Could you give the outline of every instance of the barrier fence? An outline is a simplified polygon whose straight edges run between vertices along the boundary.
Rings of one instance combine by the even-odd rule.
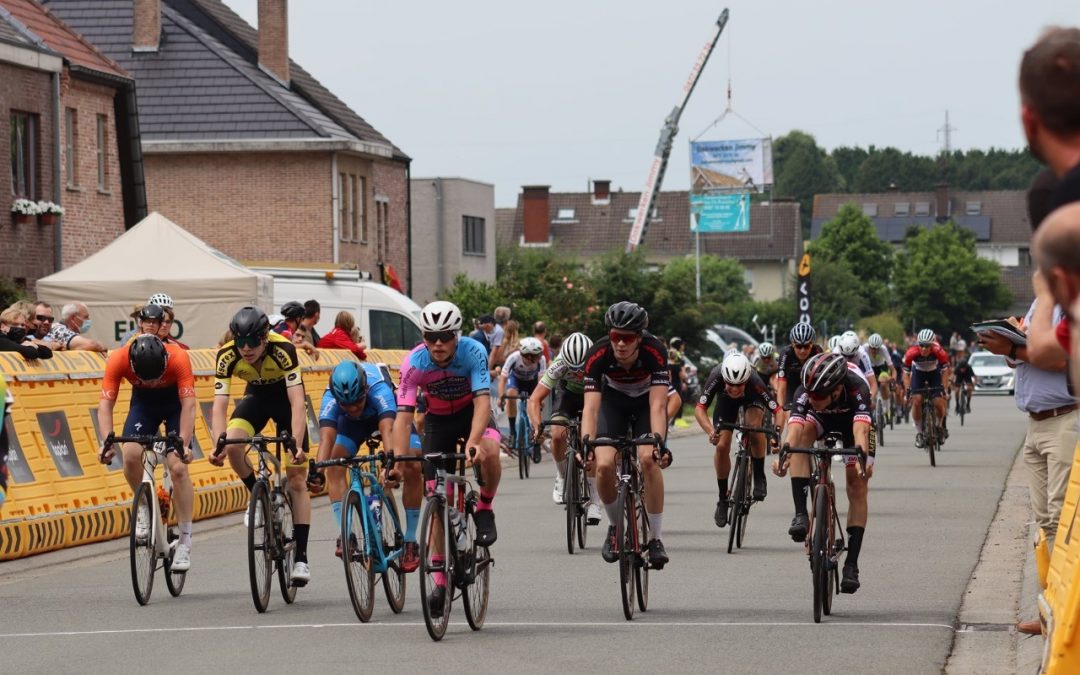
[[[1,352],[0,369],[15,400],[7,419],[9,487],[0,522],[0,560],[7,560],[73,546],[125,536],[130,530],[130,508],[133,492],[123,476],[120,452],[107,466],[98,463],[97,409],[105,363],[104,355],[91,352],[57,352],[52,359],[28,362],[16,353]],[[195,492],[194,518],[198,520],[241,510],[247,506],[247,491],[231,469],[212,466],[206,458],[215,446],[210,431],[216,350],[189,350],[196,383],[197,409],[192,463],[188,466]],[[308,407],[308,429],[314,453],[318,440],[317,408],[335,364],[356,358],[346,350],[320,350],[318,362],[300,353]],[[367,350],[369,363],[386,363],[395,379],[405,351]],[[132,387],[124,382],[114,409],[114,429],[121,430],[127,414]],[[229,409],[230,413],[245,385],[237,379]]]

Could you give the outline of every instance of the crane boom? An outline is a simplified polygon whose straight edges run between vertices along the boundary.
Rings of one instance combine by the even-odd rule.
[[[630,231],[626,252],[631,252],[638,247],[643,240],[647,229],[647,221],[662,185],[674,139],[678,132],[679,119],[716,44],[728,20],[729,10],[725,7],[716,22],[715,29],[710,39],[701,50],[683,87],[682,99],[665,119],[638,206],[634,221]]]

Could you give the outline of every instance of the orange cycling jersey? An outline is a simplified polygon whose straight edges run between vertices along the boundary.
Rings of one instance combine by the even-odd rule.
[[[162,389],[175,386],[180,398],[195,398],[194,376],[187,352],[175,344],[165,343],[168,358],[165,373],[157,380],[148,382],[139,379],[130,366],[129,351],[131,342],[111,352],[107,360],[101,395],[102,399],[115,400],[119,390],[121,379],[127,379],[135,389]]]

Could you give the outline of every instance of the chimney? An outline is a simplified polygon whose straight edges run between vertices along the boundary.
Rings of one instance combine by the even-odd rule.
[[[524,229],[523,244],[548,244],[550,240],[550,225],[549,186],[523,186],[523,221]]]
[[[610,190],[611,180],[593,180],[593,202],[596,203],[610,201]]]
[[[943,182],[935,185],[936,215],[936,220],[943,223],[950,219],[951,215],[951,203],[948,183]]]
[[[258,0],[258,66],[287,87],[290,81],[288,43],[287,0]]]
[[[137,52],[156,52],[159,48],[161,28],[161,15],[160,0],[133,0],[132,51]]]

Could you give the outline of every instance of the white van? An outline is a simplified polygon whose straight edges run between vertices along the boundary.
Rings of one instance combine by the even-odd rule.
[[[277,313],[284,303],[295,300],[302,303],[311,299],[317,300],[321,307],[320,322],[315,326],[318,333],[323,336],[333,330],[335,318],[339,311],[346,310],[353,313],[367,347],[374,349],[412,349],[421,339],[419,320],[421,307],[407,296],[387,286],[362,278],[358,270],[329,265],[308,268],[280,267],[267,267],[255,265],[250,269],[274,276],[274,302],[273,313]]]

